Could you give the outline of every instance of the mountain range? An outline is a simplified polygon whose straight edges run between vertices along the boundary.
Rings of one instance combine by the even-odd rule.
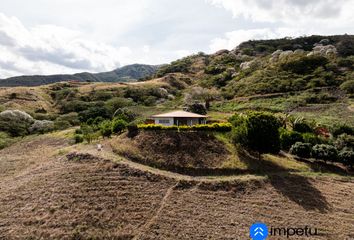
[[[145,78],[155,74],[155,72],[159,69],[160,65],[131,64],[133,65],[127,65],[116,69],[112,71],[97,73],[89,73],[87,72],[72,74],[41,75],[23,76],[18,76],[5,79],[0,79],[0,87],[30,86],[36,86],[49,84],[64,81],[94,82],[130,82]]]

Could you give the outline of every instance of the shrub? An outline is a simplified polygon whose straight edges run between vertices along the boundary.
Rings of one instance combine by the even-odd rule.
[[[65,121],[71,123],[69,124],[73,126],[77,126],[81,123],[80,122],[78,118],[78,113],[74,112],[70,112],[72,113],[64,114],[61,115],[57,118],[55,119],[58,121]]]
[[[343,150],[341,149],[349,148],[354,149],[354,136],[343,133],[343,134],[340,135],[335,139],[334,144],[338,150]]]
[[[341,89],[349,94],[354,94],[354,80],[351,80],[347,81],[341,84],[340,87]]]
[[[84,139],[83,135],[79,134],[75,134],[74,136],[74,140],[77,145],[77,143],[81,143],[85,140]]]
[[[130,124],[127,126],[128,132],[127,136],[130,138],[132,138],[138,135],[139,131],[139,129],[137,125],[135,124]]]
[[[54,122],[54,129],[57,130],[64,130],[71,127],[71,125],[69,121],[61,120],[57,120],[55,121]]]
[[[338,152],[336,148],[334,146],[325,144],[318,144],[312,147],[312,156],[317,159],[321,159],[327,161],[336,161],[338,157]]]
[[[303,142],[303,138],[301,134],[298,132],[294,131],[290,131],[282,128],[280,132],[280,136],[281,148],[285,150],[289,150],[291,146],[295,144],[297,142]]]
[[[309,158],[311,155],[311,144],[307,143],[297,142],[296,143],[292,145],[290,149],[290,153],[296,155],[300,157],[307,158]]]
[[[210,131],[223,132],[227,132],[231,131],[232,127],[233,126],[229,123],[214,123],[212,124],[201,124],[190,126],[191,131],[192,130],[201,131]]]
[[[157,124],[141,124],[137,125],[138,129],[147,130],[160,130],[189,131],[209,131],[222,132],[226,132],[231,131],[232,127],[233,126],[229,123],[215,123],[211,124],[199,124],[191,126],[182,125],[180,126],[174,125],[170,126],[166,126]]]
[[[117,133],[119,134],[124,131],[124,130],[127,126],[127,122],[122,119],[115,119],[114,121],[113,119],[112,126],[112,131],[113,133]]]
[[[33,124],[35,120],[28,114],[25,112],[18,110],[6,110],[0,113],[0,130],[3,131],[7,132],[13,136],[23,136],[29,133],[29,127]]]
[[[116,97],[109,100],[105,103],[106,107],[108,108],[112,115],[117,109],[118,109],[133,105],[134,102],[131,99],[119,97]]]
[[[103,137],[110,137],[112,134],[112,122],[110,121],[104,121],[102,122],[101,122],[99,126],[100,132]]]
[[[328,59],[322,56],[312,55],[314,56],[303,56],[295,59],[291,59],[291,60],[287,62],[282,64],[282,66],[281,66],[284,70],[293,72],[299,74],[303,74],[308,73],[312,71],[321,66],[325,66],[328,62]]]
[[[307,143],[311,143],[309,144],[314,145],[322,143],[322,140],[316,135],[312,133],[302,133],[303,142]]]
[[[82,124],[84,125],[81,125],[81,129],[83,133],[83,139],[87,141],[89,143],[91,143],[95,138],[96,140],[97,135],[95,134],[94,129],[90,126],[86,124]]]
[[[337,125],[333,131],[333,136],[337,137],[338,136],[345,133],[346,134],[350,135],[354,135],[354,127],[351,127],[347,125],[339,125],[338,127]]]
[[[35,120],[35,121],[31,126],[29,129],[30,133],[43,133],[41,134],[48,132],[53,131],[55,126],[53,121],[43,120]]]
[[[80,128],[81,129],[76,129],[75,132],[75,134],[79,134],[82,135],[83,133],[82,129]]]
[[[138,114],[126,108],[118,108],[113,114],[113,118],[122,119],[127,122],[131,122],[135,120],[138,116]]]
[[[294,122],[293,126],[293,130],[297,132],[304,133],[309,133],[313,132],[313,130],[309,123],[305,122],[306,121],[303,121],[299,122]]]
[[[110,118],[110,116],[109,112],[107,108],[103,106],[94,106],[96,107],[91,107],[88,109],[79,113],[79,120],[82,122],[87,122],[90,118],[93,119],[98,118],[96,117],[101,117],[107,119],[105,118]]]
[[[354,151],[341,151],[338,156],[340,162],[344,163],[343,164],[352,168],[354,167]]]
[[[0,132],[0,149],[2,149],[8,146],[12,143],[13,143],[14,140],[10,138],[10,136],[5,132]]]

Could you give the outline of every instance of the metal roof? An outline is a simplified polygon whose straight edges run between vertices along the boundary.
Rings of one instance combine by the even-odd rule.
[[[154,115],[150,117],[155,118],[162,117],[160,118],[169,117],[174,117],[197,118],[204,118],[208,117],[206,115],[202,115],[193,113],[180,110],[181,111],[176,111],[160,114]]]

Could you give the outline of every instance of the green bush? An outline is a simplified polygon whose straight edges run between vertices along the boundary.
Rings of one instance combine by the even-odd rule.
[[[93,128],[91,128],[93,127],[86,124],[82,124],[84,125],[81,125],[81,129],[83,133],[83,139],[87,141],[89,143],[90,143],[94,140],[98,138],[98,137]]]
[[[282,128],[280,132],[280,136],[281,148],[285,150],[289,150],[291,146],[295,144],[297,142],[303,142],[303,138],[301,134],[299,132],[286,130],[287,129]]]
[[[72,126],[69,121],[61,120],[57,120],[55,121],[54,122],[54,129],[57,130],[64,130],[71,127]]]
[[[75,130],[75,134],[79,134],[82,135],[83,133],[82,129],[80,128]]]
[[[343,164],[352,168],[354,167],[354,151],[341,151],[338,156],[340,162],[344,163]]]
[[[0,132],[0,149],[2,149],[8,146],[14,142],[14,138],[13,140],[6,132]]]
[[[74,140],[77,145],[77,143],[81,143],[85,140],[84,139],[83,135],[79,134],[75,134],[74,136]]]
[[[299,157],[308,158],[311,156],[311,144],[307,143],[297,142],[291,146],[290,151],[291,154],[299,156]]]
[[[122,119],[127,122],[133,122],[139,115],[136,113],[126,108],[118,108],[113,114],[113,118]]]
[[[24,136],[28,134],[29,134],[29,130],[30,126],[34,123],[35,120],[30,115],[25,112],[18,110],[6,110],[0,113],[0,131],[3,131],[8,133],[12,136]]]
[[[126,128],[127,126],[127,122],[122,119],[114,119],[112,123],[112,132],[115,133],[119,134],[123,132]]]
[[[117,109],[118,109],[133,105],[134,103],[131,99],[119,97],[116,97],[109,100],[105,103],[106,107],[108,108],[112,115]]]
[[[105,119],[110,118],[109,110],[105,107],[103,106],[94,106],[96,107],[91,107],[86,110],[79,113],[79,120],[83,123],[87,122],[90,119],[96,119],[97,117],[101,117]]]
[[[112,122],[107,120],[108,121],[105,121],[101,122],[99,126],[100,132],[103,137],[110,137],[112,134]]]
[[[345,133],[344,133],[340,135],[335,139],[334,144],[338,150],[347,149],[354,149],[354,135],[349,135]]]
[[[313,130],[309,123],[305,122],[306,121],[303,121],[299,122],[295,122],[293,126],[293,130],[297,132],[304,133],[309,133],[313,132]]]
[[[346,125],[338,125],[340,126],[336,126],[333,131],[333,136],[337,137],[338,136],[345,133],[346,134],[350,135],[354,135],[354,127],[353,127]]]
[[[341,84],[340,87],[341,89],[349,94],[354,94],[354,80],[351,80],[347,81]]]
[[[303,56],[295,59],[291,59],[291,60],[287,62],[282,64],[282,66],[281,66],[283,70],[290,71],[299,74],[305,74],[311,72],[317,68],[321,66],[325,66],[328,62],[328,59],[322,56],[313,55],[311,56]]]
[[[138,129],[147,130],[164,130],[185,131],[209,131],[222,132],[226,132],[231,131],[232,127],[233,126],[229,123],[215,123],[211,124],[199,124],[191,126],[182,125],[180,126],[174,125],[170,126],[166,126],[157,124],[141,124],[137,125]]]
[[[70,125],[74,126],[78,126],[80,123],[78,116],[78,113],[74,112],[70,112],[72,113],[64,114],[63,114],[57,117],[56,120],[57,121],[65,121],[70,123]]]
[[[322,143],[322,140],[316,135],[312,133],[302,133],[303,142],[307,143],[311,143],[309,144],[314,145]]]
[[[127,136],[130,138],[132,138],[138,135],[139,131],[139,129],[137,125],[135,124],[129,124],[127,127],[128,132]]]
[[[337,161],[338,156],[338,152],[336,148],[334,146],[325,144],[318,144],[312,147],[312,157],[316,158],[317,159],[321,159],[327,161],[333,161],[331,162]]]

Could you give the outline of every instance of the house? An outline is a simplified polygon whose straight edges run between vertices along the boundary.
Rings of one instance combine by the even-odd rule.
[[[167,126],[178,125],[176,126],[182,125],[186,125],[190,126],[198,124],[205,124],[207,116],[189,112],[183,111],[172,111],[174,112],[170,112],[151,116],[151,117],[154,121],[155,124],[159,124]]]

